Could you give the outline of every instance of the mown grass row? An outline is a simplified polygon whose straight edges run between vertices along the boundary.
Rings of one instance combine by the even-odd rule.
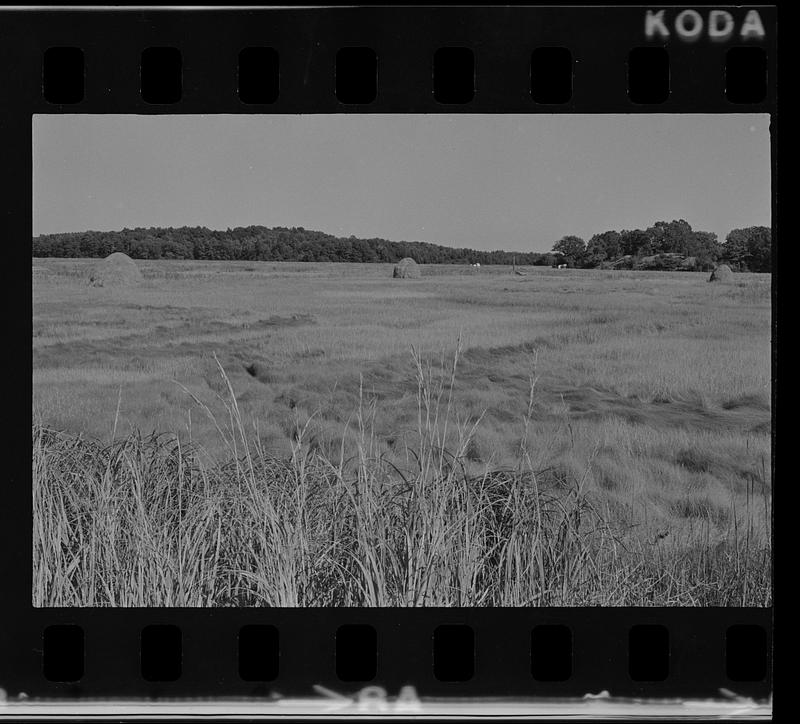
[[[466,461],[479,420],[459,418],[452,396],[459,353],[447,367],[432,365],[415,356],[418,391],[417,429],[400,462],[385,456],[374,431],[375,405],[363,395],[348,424],[357,441],[353,455],[343,445],[338,456],[307,443],[307,424],[297,424],[290,460],[272,458],[247,431],[227,376],[219,367],[227,391],[225,420],[217,419],[199,398],[194,402],[211,417],[229,453],[226,464],[211,464],[200,451],[172,436],[132,434],[109,444],[33,426],[33,603],[37,606],[388,606],[770,605],[771,593],[769,536],[755,530],[755,506],[770,504],[766,496],[732,512],[729,535],[723,540],[711,535],[711,519],[686,534],[663,537],[637,527],[624,527],[582,479],[568,479],[551,470],[535,470],[527,444],[521,445],[516,466],[474,475]],[[530,410],[533,406],[535,381],[531,380]]]

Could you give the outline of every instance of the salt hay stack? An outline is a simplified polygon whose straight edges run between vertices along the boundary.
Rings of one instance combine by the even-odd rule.
[[[414,259],[408,257],[403,259],[394,267],[393,274],[393,278],[421,278],[421,271]]]
[[[712,272],[709,278],[709,282],[719,281],[723,282],[732,280],[733,273],[730,267],[725,264],[723,264],[716,267]]]
[[[137,285],[142,282],[143,278],[135,262],[124,253],[115,252],[104,259],[95,266],[90,274],[88,282],[90,286],[111,288],[131,286]]]

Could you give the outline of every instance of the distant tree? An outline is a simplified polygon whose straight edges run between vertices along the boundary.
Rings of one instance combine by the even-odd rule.
[[[80,239],[78,235],[70,234],[63,239],[61,246],[61,256],[68,258],[80,257],[81,253],[80,246]]]
[[[576,236],[569,235],[564,237],[554,244],[552,248],[552,252],[559,252],[564,255],[565,262],[572,266],[580,266],[586,255],[586,244],[584,240]]]
[[[695,257],[695,268],[699,270],[707,271],[714,268],[721,253],[721,246],[715,233],[711,232],[695,231],[695,247],[690,255]]]
[[[642,256],[650,253],[650,239],[647,233],[639,229],[633,230],[623,230],[620,234],[620,248],[623,256]]]
[[[771,248],[771,231],[768,227],[758,226],[736,229],[732,230],[727,236],[721,250],[721,259],[730,265],[744,271],[761,272],[770,272],[772,267]]]
[[[669,222],[659,221],[645,231],[649,239],[649,251],[654,254],[675,253],[686,255],[690,255],[694,239],[693,231],[689,223],[681,219]]]
[[[602,263],[607,261],[612,262],[623,255],[622,250],[622,238],[621,233],[613,230],[596,234],[591,238],[587,245],[585,265],[591,267],[597,267]]]

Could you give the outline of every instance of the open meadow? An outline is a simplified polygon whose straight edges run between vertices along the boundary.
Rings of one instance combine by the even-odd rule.
[[[731,283],[707,283],[708,273],[565,270],[529,266],[520,276],[507,267],[423,266],[421,279],[392,279],[391,264],[137,261],[145,283],[127,288],[92,288],[85,282],[95,259],[33,259],[33,388],[34,604],[40,606],[298,606],[771,605],[771,290],[769,274],[735,274]]]

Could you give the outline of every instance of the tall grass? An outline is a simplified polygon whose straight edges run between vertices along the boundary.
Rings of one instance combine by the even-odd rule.
[[[761,499],[748,492],[744,509],[731,509],[728,537],[711,536],[711,517],[695,516],[696,527],[670,536],[623,524],[604,500],[581,479],[534,466],[528,434],[535,396],[535,367],[531,375],[528,413],[521,421],[521,441],[515,466],[497,469],[489,464],[476,476],[468,454],[481,417],[460,415],[453,396],[461,348],[451,358],[434,363],[414,353],[417,394],[416,430],[405,438],[399,453],[388,457],[375,432],[375,402],[362,390],[338,450],[324,449],[309,438],[309,420],[295,419],[290,459],[271,457],[246,425],[225,370],[218,361],[225,415],[217,415],[197,396],[193,402],[212,420],[227,453],[225,462],[213,462],[201,449],[174,436],[133,434],[105,443],[33,425],[33,603],[37,606],[405,606],[770,605],[770,536],[755,530],[756,520],[771,520],[765,480]]]

